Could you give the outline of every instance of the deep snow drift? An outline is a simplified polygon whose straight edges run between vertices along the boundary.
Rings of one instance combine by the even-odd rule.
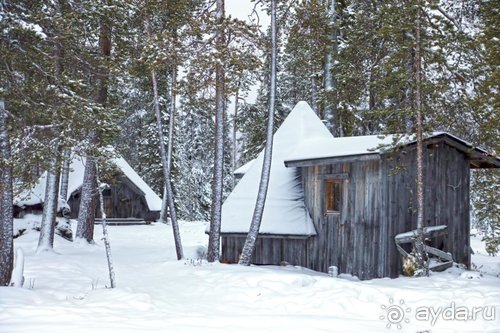
[[[206,222],[182,222],[180,226],[187,259],[176,261],[171,226],[160,224],[137,226],[110,226],[109,230],[114,260],[118,289],[106,289],[109,284],[104,246],[101,240],[101,227],[96,225],[96,245],[75,244],[56,236],[55,253],[34,256],[39,233],[32,231],[14,240],[16,248],[23,247],[25,254],[25,288],[0,287],[0,332],[51,332],[204,332],[404,332],[500,332],[500,277],[500,259],[486,256],[479,238],[473,238],[472,243],[476,254],[473,259],[481,273],[452,268],[442,273],[435,273],[429,278],[416,278],[380,279],[360,282],[348,277],[332,278],[324,274],[293,267],[242,267],[237,265],[209,264],[196,258],[207,241],[204,231]],[[429,318],[415,318],[418,310],[421,316],[427,308],[440,314]],[[468,310],[466,321],[459,313]],[[473,319],[471,311],[478,311]]]

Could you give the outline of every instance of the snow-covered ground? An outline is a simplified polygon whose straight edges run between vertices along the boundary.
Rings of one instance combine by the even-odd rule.
[[[416,278],[380,279],[361,282],[351,278],[333,278],[323,274],[293,267],[245,267],[223,264],[210,264],[197,259],[199,248],[206,244],[205,222],[182,222],[180,227],[187,260],[176,261],[171,226],[161,224],[109,227],[118,288],[114,289],[105,288],[109,283],[100,226],[96,226],[96,245],[75,244],[56,236],[54,254],[34,255],[39,233],[31,231],[15,240],[15,247],[22,247],[25,253],[25,288],[0,287],[0,333],[24,332],[71,332],[280,332],[500,332],[500,257],[487,257],[478,238],[473,238],[472,243],[476,254],[472,258],[481,273],[452,268],[442,273],[435,273],[429,278]]]

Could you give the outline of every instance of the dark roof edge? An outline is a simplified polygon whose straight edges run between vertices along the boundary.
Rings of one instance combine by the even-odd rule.
[[[441,133],[430,136],[424,139],[424,142],[432,140],[439,140],[444,139],[447,144],[468,155],[471,160],[471,168],[500,168],[500,158],[492,155],[486,151],[478,147],[475,147],[470,143],[446,132],[441,132]],[[317,165],[325,165],[333,163],[357,161],[362,161],[376,159],[388,152],[367,152],[361,154],[314,158],[297,160],[289,160],[284,162],[286,167],[299,167]],[[410,146],[416,144],[416,140],[402,145],[403,146]]]

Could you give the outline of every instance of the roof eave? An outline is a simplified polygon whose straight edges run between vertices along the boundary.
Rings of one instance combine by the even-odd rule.
[[[308,238],[316,236],[316,234],[283,234],[275,233],[277,234],[271,233],[259,233],[258,236],[260,238],[275,238],[296,239],[308,239]],[[242,233],[234,232],[221,232],[221,236],[230,237],[247,237],[247,233],[241,232]],[[204,233],[208,234],[208,230]]]
[[[351,155],[347,155],[332,157],[325,157],[309,159],[295,160],[287,160],[284,162],[286,167],[302,167],[324,165],[328,165],[334,163],[338,163],[359,161],[363,161],[376,160],[380,159],[381,154],[378,152],[367,152],[369,153]]]

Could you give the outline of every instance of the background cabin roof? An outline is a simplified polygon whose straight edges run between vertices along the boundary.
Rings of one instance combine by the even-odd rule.
[[[255,161],[257,159],[253,159],[251,160],[245,164],[236,169],[233,173],[235,175],[243,175],[248,171]]]
[[[112,158],[112,161],[118,168],[138,189],[142,191],[145,197],[148,207],[150,211],[160,211],[162,202],[161,198],[152,190],[122,157]],[[46,172],[44,172],[34,185],[32,189],[24,191],[15,197],[14,204],[21,207],[24,206],[31,206],[44,203],[46,182]],[[70,171],[68,183],[68,195],[66,201],[70,198],[71,194],[77,190],[82,186],[85,167],[85,158],[78,156],[74,156],[70,165]]]
[[[273,136],[273,146],[271,172],[267,196],[259,234],[306,236],[315,235],[316,231],[305,203],[300,171],[298,168],[286,168],[283,160],[302,142],[308,137],[319,138],[333,138],[325,126],[306,102],[299,102],[294,108]],[[230,234],[248,233],[254,209],[260,181],[264,152],[261,151],[224,203],[222,207],[222,216],[221,233]]]
[[[391,135],[379,135],[330,138],[309,138],[301,143],[297,148],[286,157],[285,162],[286,166],[296,167],[335,162],[335,160],[364,159],[376,158],[396,146],[408,146],[416,143],[415,135],[389,134]],[[496,168],[500,167],[500,159],[479,148],[474,147],[468,142],[446,132],[433,132],[426,134],[424,139],[427,144],[431,141],[444,141],[448,144],[469,155],[472,168]]]

